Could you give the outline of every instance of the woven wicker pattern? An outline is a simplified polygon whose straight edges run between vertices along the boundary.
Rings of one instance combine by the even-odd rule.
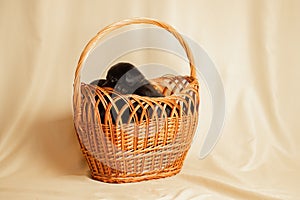
[[[101,181],[115,183],[134,182],[171,176],[178,173],[181,169],[186,155],[189,149],[196,129],[198,117],[199,97],[198,89],[199,87],[196,77],[192,59],[187,46],[179,34],[172,28],[165,24],[149,19],[132,19],[116,23],[105,28],[96,35],[86,47],[79,61],[75,76],[74,85],[74,123],[81,148],[90,168],[91,172],[93,178]],[[110,89],[88,84],[78,82],[80,75],[80,69],[86,57],[102,34],[123,26],[136,23],[148,23],[160,26],[171,32],[176,38],[178,37],[181,44],[185,48],[190,61],[191,71],[191,76],[167,76],[158,78],[151,81],[155,87],[163,93],[167,97],[162,97],[154,98],[129,94],[131,95],[121,95]],[[101,120],[98,108],[99,103],[105,110],[105,117]]]

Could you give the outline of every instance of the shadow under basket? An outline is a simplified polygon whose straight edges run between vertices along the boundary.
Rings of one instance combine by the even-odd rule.
[[[134,95],[135,94],[125,95],[119,94],[111,90],[80,82],[80,77],[79,72],[82,65],[82,60],[92,48],[91,41],[87,46],[81,57],[76,71],[74,85],[74,123],[82,152],[86,159],[90,169],[92,178],[101,181],[109,183],[121,183],[136,182],[167,177],[172,176],[180,172],[185,158],[190,147],[197,127],[199,102],[198,82],[195,76],[195,71],[191,56],[187,46],[183,40],[180,42],[186,51],[190,61],[191,71],[191,76],[176,76],[170,75],[151,80],[152,84],[166,96],[156,98]],[[109,26],[112,30],[122,26],[137,23],[147,23],[156,25],[157,21],[149,19],[135,19],[120,22]],[[101,31],[90,41],[99,40]],[[105,109],[105,113],[99,113],[99,106]],[[160,22],[159,26],[164,28],[168,26]],[[178,33],[173,30],[168,29],[173,35]],[[182,36],[175,35],[176,39]],[[120,107],[120,100],[122,103]]]

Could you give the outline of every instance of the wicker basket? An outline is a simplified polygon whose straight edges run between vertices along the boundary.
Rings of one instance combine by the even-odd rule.
[[[93,178],[104,182],[115,183],[135,182],[172,176],[180,172],[185,158],[190,146],[197,126],[199,102],[198,83],[195,70],[193,58],[188,46],[179,33],[172,27],[156,20],[145,18],[136,18],[121,21],[110,25],[101,30],[87,45],[81,54],[75,74],[73,102],[74,110],[74,123],[81,148],[89,166]],[[168,31],[174,35],[185,50],[190,63],[190,76],[170,76],[160,77],[151,81],[155,86],[159,90],[167,96],[165,97],[154,98],[148,97],[143,97],[136,95],[122,95],[108,89],[80,82],[80,72],[83,65],[89,54],[103,37],[112,31],[131,24],[150,24],[158,26]],[[100,119],[98,107],[101,103],[106,110],[105,115],[105,119]],[[112,110],[121,99],[124,105],[121,109],[115,109],[117,115],[112,115]],[[130,110],[130,119],[126,120],[122,119],[122,115]],[[114,123],[111,119],[116,116]],[[166,112],[166,108],[169,108],[169,113]]]

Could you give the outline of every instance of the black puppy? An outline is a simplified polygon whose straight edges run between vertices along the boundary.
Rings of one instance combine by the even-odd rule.
[[[137,68],[133,65],[129,63],[123,63],[123,62],[115,65],[110,68],[107,74],[106,78],[106,82],[103,83],[102,87],[109,87],[113,88],[116,92],[118,92],[122,94],[136,94],[141,96],[158,97],[163,97],[164,95],[156,90],[153,86]]]
[[[161,92],[157,91],[154,87],[137,68],[133,65],[129,63],[123,63],[123,62],[112,66],[107,73],[106,80],[101,79],[92,82],[91,84],[97,85],[100,87],[109,87],[122,94],[134,94],[142,96],[157,97],[165,97]],[[105,113],[103,105],[100,103],[98,107],[101,119],[104,119],[104,115]],[[125,110],[127,111],[123,112],[122,119],[124,121],[128,120],[130,114],[130,110]],[[121,99],[116,102],[118,109],[120,109],[127,103]],[[113,123],[115,123],[115,119],[113,119],[117,117],[117,111],[114,109],[112,109]],[[166,106],[166,110],[168,117],[171,113],[172,109],[170,106]],[[139,109],[137,112],[139,120],[142,113],[142,109]],[[153,111],[150,107],[147,110],[149,115],[151,116]],[[158,111],[159,115],[163,111]],[[135,107],[137,104],[137,102],[134,102]]]

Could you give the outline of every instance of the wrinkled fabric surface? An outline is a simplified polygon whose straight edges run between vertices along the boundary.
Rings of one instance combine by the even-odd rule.
[[[0,70],[0,199],[21,200],[42,199],[152,199],[167,200],[171,199],[216,200],[236,199],[295,200],[300,198],[300,150],[298,144],[300,140],[299,106],[300,72],[300,39],[300,4],[298,0],[280,1],[257,0],[201,1],[193,0],[177,1],[136,1],[132,0],[116,1],[18,1],[1,0],[0,5]],[[80,55],[86,43],[104,26],[119,20],[137,16],[152,17],[171,24],[180,32],[190,37],[203,47],[215,64],[223,81],[226,97],[226,119],[221,138],[212,153],[202,161],[198,157],[201,143],[210,123],[209,95],[205,94],[201,95],[200,126],[180,174],[169,178],[130,184],[110,184],[94,181],[89,176],[88,168],[79,147],[72,121],[72,87],[75,69]]]

